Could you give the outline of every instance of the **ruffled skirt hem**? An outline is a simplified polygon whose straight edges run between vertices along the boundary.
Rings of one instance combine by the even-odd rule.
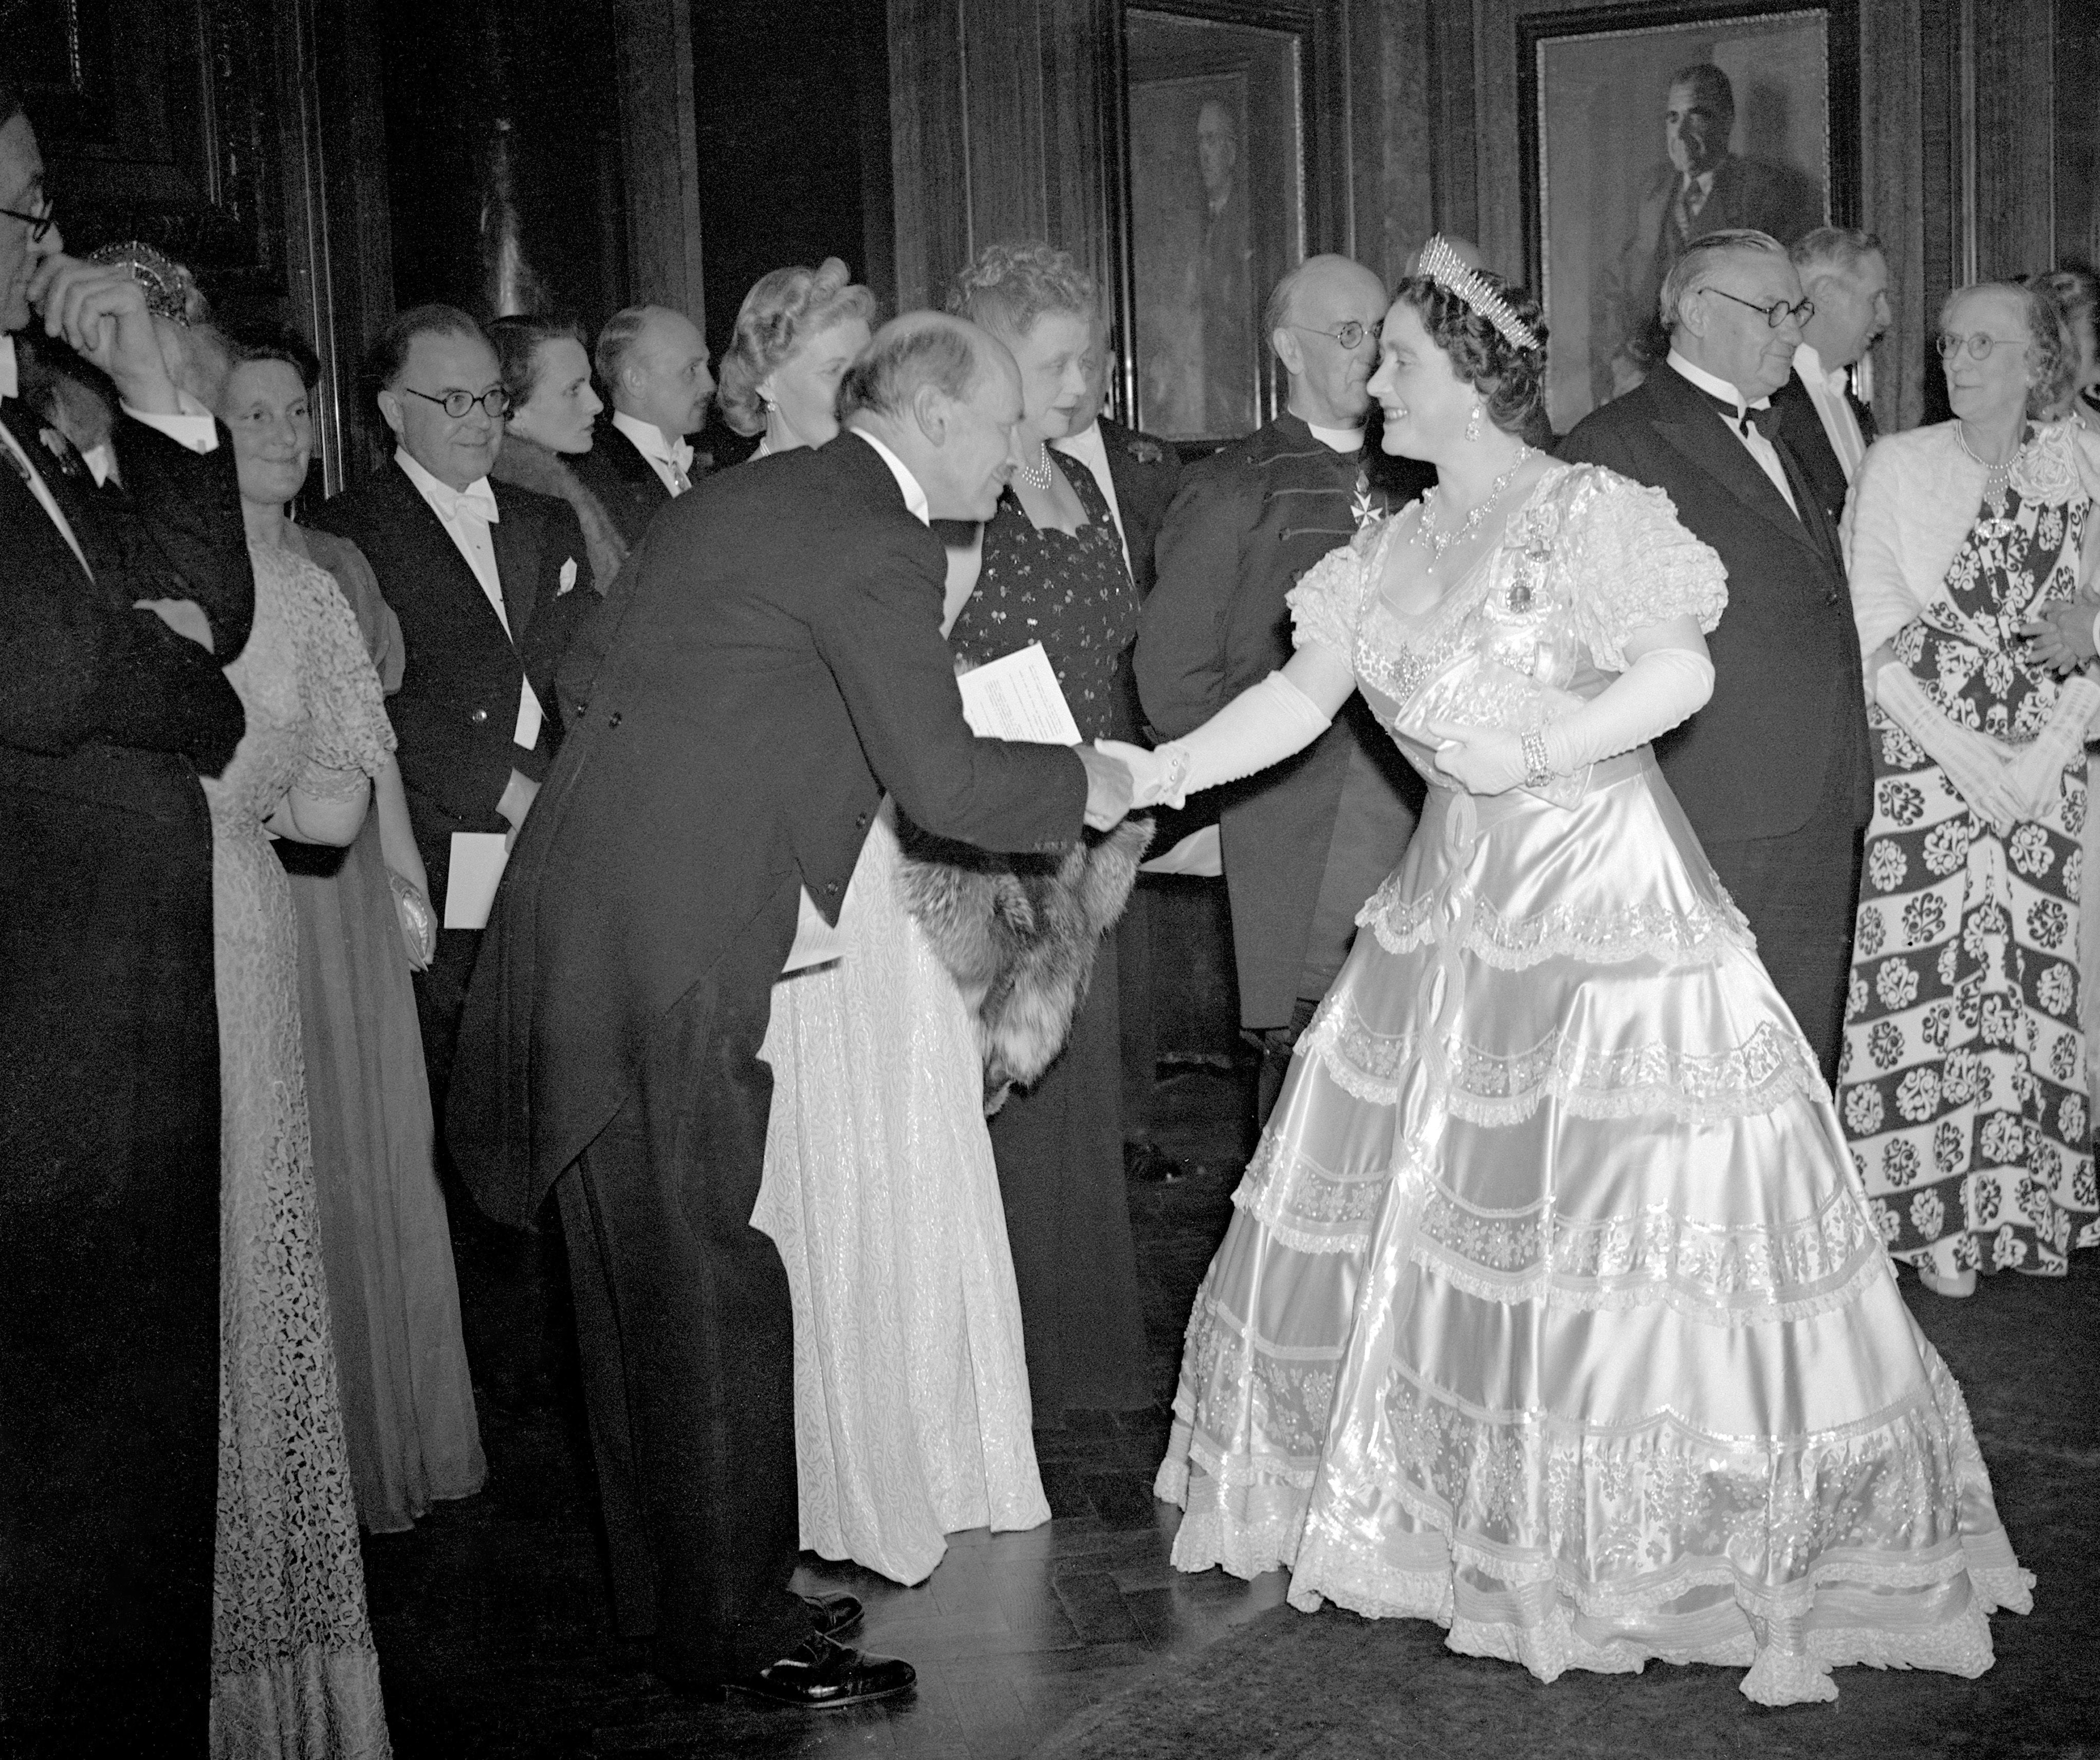
[[[289,1656],[276,1658],[245,1672],[217,1674],[214,1678],[210,1714],[210,1749],[214,1760],[388,1760],[391,1751],[383,1705],[377,1657],[370,1648],[337,1649],[313,1644]]]
[[[1947,1570],[1891,1564],[1882,1583],[1872,1564],[1831,1567],[1798,1586],[1800,1612],[1772,1619],[1759,1615],[1749,1596],[1735,1592],[1736,1571],[1725,1559],[1679,1572],[1648,1595],[1621,1590],[1569,1595],[1544,1556],[1533,1560],[1527,1583],[1499,1582],[1454,1559],[1442,1535],[1425,1535],[1422,1568],[1364,1560],[1344,1542],[1307,1530],[1304,1498],[1274,1485],[1252,1497],[1245,1520],[1227,1514],[1214,1480],[1188,1473],[1185,1427],[1177,1423],[1177,1445],[1157,1473],[1155,1496],[1187,1506],[1171,1551],[1174,1566],[1189,1573],[1218,1567],[1246,1581],[1278,1568],[1290,1570],[1290,1604],[1309,1613],[1329,1599],[1368,1619],[1426,1619],[1445,1629],[1451,1652],[1516,1663],[1547,1684],[1572,1668],[1595,1673],[1640,1674],[1650,1661],[1745,1669],[1740,1691],[1767,1706],[1835,1700],[1832,1670],[1848,1665],[1921,1670],[1978,1678],[1995,1661],[1988,1616],[1998,1611],[2030,1612],[2033,1575],[2018,1566],[2002,1531],[1965,1537],[1952,1574],[1967,1580],[1949,1616],[1930,1624],[1898,1620],[1880,1624],[1869,1617],[1870,1599],[1944,1586]]]

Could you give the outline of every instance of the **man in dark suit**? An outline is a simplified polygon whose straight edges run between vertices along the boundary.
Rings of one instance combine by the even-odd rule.
[[[1198,120],[1198,162],[1205,201],[1199,252],[1189,267],[1190,304],[1200,323],[1202,395],[1202,432],[1213,435],[1242,434],[1254,421],[1257,361],[1249,212],[1240,167],[1239,129],[1224,104],[1211,99],[1200,106]]]
[[[1135,666],[1145,718],[1162,739],[1185,736],[1247,686],[1286,664],[1294,649],[1286,595],[1306,569],[1351,538],[1385,501],[1370,487],[1362,451],[1370,376],[1387,298],[1376,276],[1342,257],[1312,258],[1278,283],[1264,317],[1268,341],[1290,375],[1287,413],[1189,470],[1158,540],[1158,583],[1144,608]],[[1264,1051],[1258,1118],[1273,1105],[1295,1039],[1335,976],[1353,938],[1355,911],[1397,862],[1414,826],[1419,796],[1392,744],[1359,699],[1299,756],[1220,794],[1222,865],[1230,900],[1242,1026]]]
[[[0,77],[0,1751],[74,1754],[201,1753],[205,1747],[217,1468],[219,1101],[210,819],[198,777],[223,772],[245,730],[243,707],[221,671],[248,640],[254,596],[231,456],[209,414],[179,395],[158,349],[142,287],[127,274],[64,257],[33,132],[14,90]],[[112,439],[125,486],[99,492],[77,453],[20,403],[13,341],[35,315],[113,381],[124,409]]]
[[[1593,311],[1593,396],[1598,404],[1630,389],[1667,350],[1668,340],[1657,318],[1659,294],[1670,270],[1692,240],[1718,231],[1761,230],[1784,240],[1798,236],[1824,219],[1823,193],[1811,178],[1789,165],[1737,156],[1730,151],[1736,108],[1732,85],[1722,68],[1705,62],[1682,68],[1674,77],[1663,108],[1666,164],[1657,167],[1639,205],[1633,231],[1611,272],[1599,277]]]
[[[366,377],[398,448],[379,473],[316,509],[312,523],[357,543],[401,624],[407,656],[401,690],[388,701],[412,827],[428,873],[434,908],[445,911],[457,834],[516,834],[547,771],[558,739],[554,670],[578,624],[597,601],[579,522],[567,502],[488,479],[503,436],[506,402],[495,351],[470,316],[452,307],[428,305],[399,315],[373,345]],[[463,1308],[474,1367],[500,1399],[527,1398],[538,1381],[540,1295],[515,1236],[476,1224],[471,1205],[453,1203],[455,1246],[488,1271],[483,1296]],[[442,1112],[460,1014],[483,934],[476,928],[446,928],[415,987],[434,1105]]]
[[[1713,234],[1695,242],[1673,270],[1662,296],[1672,351],[1640,387],[1587,417],[1561,444],[1564,459],[1600,464],[1668,492],[1684,526],[1718,552],[1727,571],[1728,606],[1709,644],[1716,673],[1713,697],[1689,721],[1655,742],[1658,761],[1717,871],[1756,934],[1760,955],[1829,1078],[1834,1079],[1847,981],[1862,833],[1869,814],[1871,779],[1860,650],[1836,527],[1786,443],[1771,434],[1771,393],[1785,382],[1800,337],[1801,284],[1781,245],[1765,233]]]
[[[1814,491],[1833,521],[1841,521],[1851,485],[1877,432],[1872,411],[1851,391],[1850,370],[1868,352],[1890,324],[1887,264],[1880,241],[1873,234],[1850,228],[1820,227],[1796,240],[1788,252],[1815,310],[1804,324],[1789,379],[1771,394],[1774,406],[1780,411],[1780,432],[1808,477]]]
[[[626,568],[595,676],[562,690],[585,705],[518,845],[470,1004],[448,1126],[456,1156],[490,1215],[520,1224],[558,1188],[576,1290],[580,1338],[597,1456],[632,1473],[653,1577],[655,1669],[675,1683],[736,1687],[796,1706],[835,1704],[902,1691],[911,1670],[832,1643],[858,1605],[810,1607],[788,1591],[799,1534],[792,1400],[792,1325],[786,1277],[772,1242],[748,1225],[761,1176],[771,1078],[758,1056],[774,982],[795,947],[827,935],[883,790],[937,834],[1004,850],[1051,849],[1122,815],[1128,774],[1102,755],[972,738],[940,626],[946,558],[928,517],[983,520],[994,510],[1021,399],[1012,357],[986,333],[957,320],[920,313],[887,325],[843,382],[845,430],[830,443],[713,477],[659,518]]]
[[[657,510],[682,493],[701,472],[688,436],[701,430],[714,388],[705,342],[690,319],[667,308],[644,306],[624,309],[607,321],[597,340],[593,363],[610,408],[598,418],[593,448],[567,461],[606,506],[631,549],[638,542]]]

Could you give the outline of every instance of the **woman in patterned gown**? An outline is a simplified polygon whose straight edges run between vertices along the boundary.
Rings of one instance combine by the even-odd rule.
[[[1726,606],[1719,561],[1679,524],[1667,496],[1596,467],[1553,465],[1520,442],[1546,364],[1538,303],[1437,249],[1400,288],[1380,336],[1385,446],[1437,464],[1439,487],[1321,562],[1293,592],[1296,655],[1187,739],[1159,749],[1140,802],[1247,774],[1306,744],[1358,689],[1432,786],[1403,864],[1365,906],[1352,955],[1307,1034],[1193,1311],[1159,1494],[1185,1506],[1173,1559],[1183,1570],[1290,1568],[1292,1603],[1436,1621],[1454,1651],[1516,1661],[1546,1681],[1569,1668],[1635,1673],[1652,1657],[1747,1667],[1742,1692],[1767,1705],[1833,1697],[1833,1665],[1862,1661],[1979,1674],[1992,1660],[1988,1612],[2029,1605],[2029,1586],[1999,1524],[1959,1389],[1905,1308],[1815,1061],[1656,765],[1647,741],[1700,706],[1712,687],[1703,638]]]
[[[763,1055],[774,1071],[764,1180],[752,1223],[779,1246],[795,1311],[795,1407],[801,1544],[910,1585],[931,1574],[955,1530],[1031,1528],[1050,1517],[1031,1444],[1020,1312],[982,1101],[980,1054],[964,998],[904,906],[893,804],[886,800],[869,828],[838,919],[842,956],[788,972],[776,982]],[[766,456],[833,440],[839,380],[869,342],[874,299],[837,259],[763,276],[746,298],[720,373],[720,404],[733,427],[764,433],[756,470]]]
[[[315,852],[293,840],[278,843],[298,921],[300,1015],[318,1218],[353,1485],[361,1524],[373,1533],[405,1531],[435,1502],[479,1491],[487,1475],[465,1349],[446,1206],[435,1168],[433,1118],[410,974],[429,959],[436,928],[396,763],[388,754],[373,778],[373,807],[347,852]],[[315,434],[309,404],[320,368],[303,342],[279,336],[240,342],[219,401],[239,470],[243,511],[251,543],[285,549],[325,569],[350,607],[384,690],[399,689],[404,666],[401,629],[362,553],[347,540],[293,523],[288,509],[307,481]]]
[[[216,1555],[212,1738],[214,1755],[359,1760],[389,1753],[376,1656],[369,1630],[317,1224],[298,999],[298,929],[288,878],[270,847],[269,835],[346,845],[361,827],[370,779],[393,745],[376,677],[349,608],[324,571],[285,550],[251,545],[257,585],[254,632],[227,673],[247,708],[248,730],[228,770],[205,787],[214,827],[214,913],[223,1092],[222,1329],[219,1518]]]
[[[2033,421],[2062,402],[2073,360],[2055,308],[2041,292],[2007,284],[1957,289],[1942,311],[1940,345],[1954,420],[1881,439],[1868,454],[1845,523],[1848,566],[1872,693],[1876,801],[1865,851],[1838,1096],[1842,1116],[1888,1250],[1942,1295],[1971,1295],[1979,1274],[2010,1268],[2062,1276],[2068,1250],[2100,1243],[2077,949],[2088,796],[2085,743],[2100,686],[2080,677],[2060,685],[2030,655],[2022,633],[2050,603],[2071,599],[2100,545],[2092,515],[2100,443],[2075,421]]]
[[[1024,412],[1014,431],[1014,471],[994,518],[981,529],[973,589],[954,622],[951,640],[959,656],[983,664],[1040,641],[1083,737],[1134,738],[1132,694],[1118,671],[1136,633],[1140,604],[1106,500],[1084,464],[1052,448],[1091,398],[1085,357],[1092,343],[1097,290],[1067,253],[1042,244],[990,245],[957,278],[947,306],[989,329],[1010,348],[1021,372]],[[991,1134],[1020,1294],[1035,1427],[1061,1427],[1067,1408],[1129,1409],[1152,1402],[1123,1156],[1120,1025],[1116,937],[1110,933],[1096,942],[1091,981],[1060,1054],[1034,1084],[1011,1093],[992,1118]]]

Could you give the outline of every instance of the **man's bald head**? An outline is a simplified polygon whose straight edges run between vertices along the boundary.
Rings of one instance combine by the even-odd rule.
[[[879,330],[841,382],[838,408],[840,421],[882,442],[906,465],[927,497],[931,518],[982,521],[991,517],[1010,472],[1011,433],[1022,411],[1021,379],[1011,353],[991,333],[968,320],[946,314],[919,311],[894,319]]]
[[[1282,279],[1272,293],[1264,314],[1268,342],[1290,377],[1289,410],[1314,426],[1347,429],[1360,426],[1368,407],[1367,381],[1375,357],[1377,333],[1388,303],[1383,284],[1371,271],[1345,257],[1326,254],[1310,258]]]

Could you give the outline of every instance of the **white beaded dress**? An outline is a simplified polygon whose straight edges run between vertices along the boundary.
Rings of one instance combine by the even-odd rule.
[[[849,1559],[904,1584],[923,1581],[943,1557],[948,1533],[965,1528],[1026,1529],[1050,1520],[1034,1451],[1020,1306],[993,1152],[982,1108],[983,1069],[969,1007],[902,899],[893,803],[885,801],[870,829],[839,916],[848,950],[843,959],[787,975],[775,984],[763,1056],[774,1073],[764,1175],[752,1224],[776,1242],[787,1270],[795,1318],[794,1396],[801,1546],[832,1559]]]
[[[1981,1674],[1992,1661],[1988,1612],[2030,1605],[1956,1383],[1909,1316],[1814,1058],[1645,746],[1537,792],[1473,797],[1440,780],[1423,747],[1395,732],[1432,787],[1404,863],[1364,907],[1353,953],[1305,1035],[1192,1313],[1158,1494],[1185,1506],[1173,1559],[1182,1570],[1290,1568],[1293,1604],[1436,1620],[1454,1651],[1516,1661],[1546,1681],[1570,1667],[1636,1673],[1652,1658],[1746,1667],[1742,1691],[1768,1705],[1834,1696],[1831,1666],[1855,1661]],[[1721,563],[1678,523],[1667,496],[1592,466],[1555,466],[1507,523],[1501,544],[1431,612],[1406,619],[1380,597],[1389,552],[1418,515],[1403,509],[1312,570],[1291,595],[1298,639],[1343,655],[1386,726],[1438,718],[1525,731],[1604,690],[1632,632],[1686,614],[1710,630],[1727,602]]]

